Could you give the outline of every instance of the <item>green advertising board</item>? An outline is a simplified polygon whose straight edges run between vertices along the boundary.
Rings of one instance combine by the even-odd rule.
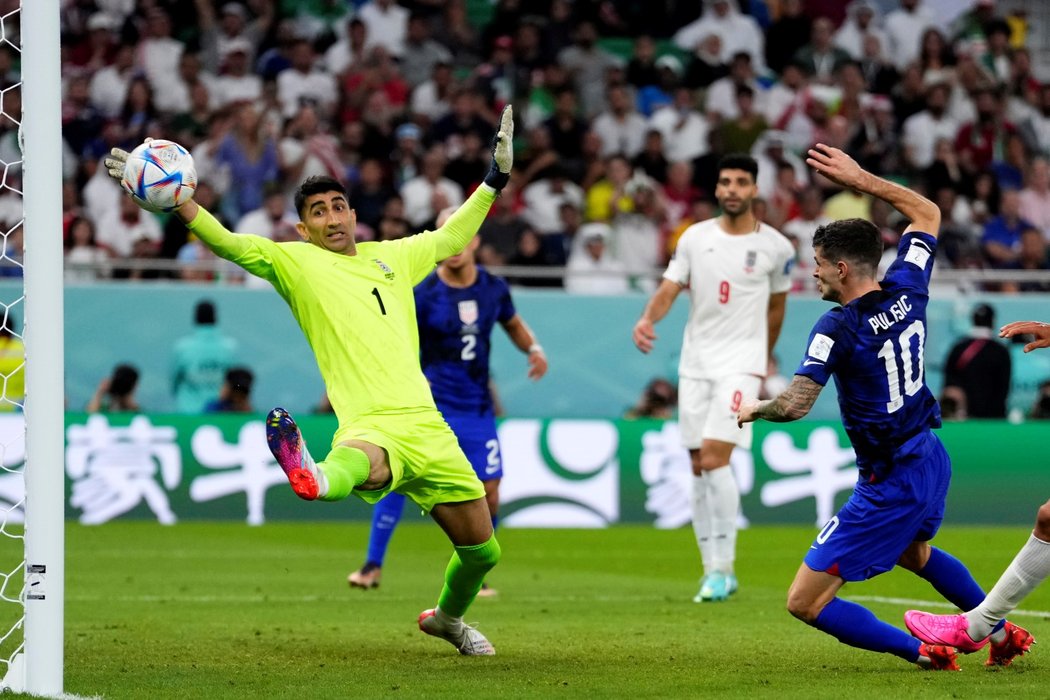
[[[168,525],[190,520],[241,520],[256,526],[274,520],[358,520],[370,518],[370,507],[353,498],[337,503],[303,503],[293,495],[267,448],[261,416],[95,415],[68,413],[66,423],[67,517],[89,525],[121,518],[153,519]],[[691,474],[687,452],[681,449],[676,422],[561,419],[507,419],[500,424],[505,476],[501,485],[501,520],[507,527],[603,527],[620,522],[647,523],[666,529],[688,524]],[[757,424],[753,450],[736,450],[732,465],[742,492],[742,522],[821,524],[846,500],[856,478],[853,452],[837,422],[802,421],[788,424]],[[1037,507],[1050,496],[1050,460],[1043,451],[1050,429],[1045,425],[974,421],[947,425],[938,432],[953,458],[954,474],[946,518],[948,522],[1031,524]],[[337,425],[333,416],[304,416],[299,425],[316,458],[322,459]],[[15,469],[24,456],[11,446],[21,428],[20,415],[0,417],[0,437],[5,443],[4,466]],[[18,473],[0,477],[0,499],[12,505],[20,501]]]

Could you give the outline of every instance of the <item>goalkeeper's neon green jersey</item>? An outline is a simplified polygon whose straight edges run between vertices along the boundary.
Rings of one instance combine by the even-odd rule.
[[[429,387],[420,367],[418,334],[413,288],[433,270],[437,262],[461,251],[478,230],[495,198],[495,190],[482,184],[441,228],[398,240],[357,243],[355,255],[336,253],[307,242],[276,242],[260,236],[230,232],[203,208],[188,226],[215,254],[270,282],[289,305],[313,351],[331,403],[341,423],[366,415],[409,412],[436,408]]]

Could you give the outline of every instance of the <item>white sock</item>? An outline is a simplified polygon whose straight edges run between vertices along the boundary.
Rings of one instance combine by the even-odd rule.
[[[322,498],[328,493],[328,483],[325,475],[322,469],[317,465],[310,452],[305,442],[300,435],[300,447],[304,463],[308,471],[314,475],[318,488],[318,498]]]
[[[715,569],[724,573],[732,573],[735,559],[735,548],[737,533],[737,520],[740,504],[739,489],[731,468],[726,466],[706,471],[705,477],[708,484],[708,504],[710,508],[713,545],[713,565]]]
[[[995,626],[1050,574],[1050,543],[1038,538],[1033,534],[1022,548],[980,605],[965,615],[969,623],[968,632],[973,639],[979,640],[989,635]]]
[[[711,514],[709,505],[708,490],[708,482],[702,474],[701,476],[693,476],[692,485],[692,521],[694,533],[701,556],[702,564],[704,573],[713,570],[713,548]]]
[[[449,615],[442,611],[440,607],[435,607],[435,617],[444,628],[451,630],[456,630],[463,624],[462,617],[454,617]]]

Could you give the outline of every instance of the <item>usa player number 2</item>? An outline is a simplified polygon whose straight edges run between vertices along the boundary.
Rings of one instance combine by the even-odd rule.
[[[877,356],[884,359],[889,393],[889,400],[886,404],[887,413],[894,413],[904,405],[904,395],[911,396],[919,391],[923,382],[923,354],[925,331],[922,321],[916,320],[902,331],[896,341],[899,348],[900,365],[903,369],[903,377],[898,369],[897,350],[892,339],[886,339]],[[915,357],[912,352],[911,341],[913,337],[917,338],[918,353]]]

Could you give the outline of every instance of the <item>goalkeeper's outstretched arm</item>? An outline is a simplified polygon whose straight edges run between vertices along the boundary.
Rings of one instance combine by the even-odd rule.
[[[475,191],[437,231],[436,249],[437,261],[460,253],[476,234],[496,197],[508,181],[513,162],[513,108],[507,105],[502,112],[499,130],[494,138],[492,159],[489,171],[483,182]]]
[[[231,232],[209,212],[191,199],[175,209],[175,213],[198,238],[210,249],[220,257],[237,262],[241,258],[247,254],[253,245],[252,237]],[[128,156],[127,152],[119,148],[113,148],[104,161],[108,174],[119,182],[122,180]]]

